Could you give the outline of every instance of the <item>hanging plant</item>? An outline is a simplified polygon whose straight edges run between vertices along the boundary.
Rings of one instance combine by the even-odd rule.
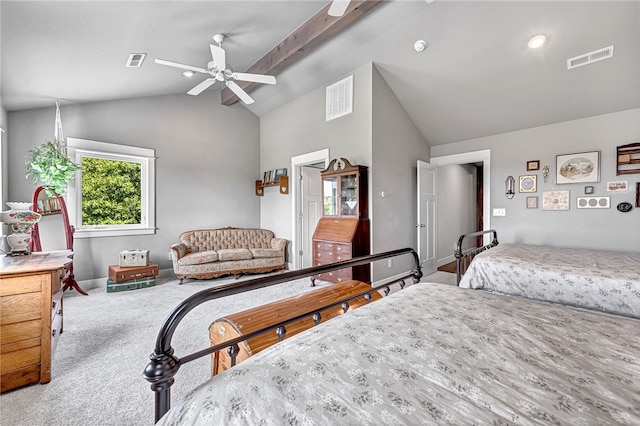
[[[68,183],[72,181],[76,171],[80,168],[77,164],[73,163],[70,158],[63,154],[57,141],[46,141],[45,143],[29,151],[26,156],[25,166],[26,176],[35,186],[40,181],[45,188],[45,192],[50,196],[54,196],[54,192],[61,195],[66,193]]]

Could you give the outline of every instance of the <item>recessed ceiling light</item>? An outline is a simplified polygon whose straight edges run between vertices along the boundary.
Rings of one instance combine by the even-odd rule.
[[[417,52],[421,52],[425,50],[427,46],[427,42],[423,40],[419,40],[414,43],[414,48]]]
[[[536,49],[545,44],[546,38],[544,35],[537,35],[530,39],[528,43],[529,48],[534,49]]]
[[[182,73],[185,77],[189,77],[189,78],[193,76],[194,75],[194,71],[188,70],[187,70]]]

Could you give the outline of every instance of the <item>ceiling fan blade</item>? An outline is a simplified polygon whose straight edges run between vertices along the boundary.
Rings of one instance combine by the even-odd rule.
[[[187,92],[190,95],[195,96],[199,94],[212,85],[216,82],[216,79],[212,78],[208,78]]]
[[[210,44],[210,47],[214,64],[221,70],[226,70],[226,55],[225,50],[220,47]]]
[[[350,0],[333,0],[331,5],[328,11],[329,16],[339,17],[343,15],[344,15],[348,6],[350,2]]]
[[[239,86],[234,82],[232,81],[225,81],[226,86],[235,93],[242,102],[248,105],[254,103],[254,100]]]
[[[177,68],[203,73],[208,73],[208,71],[202,68],[192,66],[179,63],[165,60],[161,59],[155,59],[155,64],[165,65]]]
[[[246,73],[233,73],[232,76],[236,80],[252,82],[267,84],[276,84],[276,77],[269,75],[254,74]]]

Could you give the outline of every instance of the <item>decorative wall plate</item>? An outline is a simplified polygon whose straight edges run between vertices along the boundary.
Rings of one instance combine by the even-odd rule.
[[[527,175],[525,176],[520,176],[519,181],[519,192],[524,193],[529,193],[537,191],[537,187],[536,183],[537,183],[536,175]]]
[[[622,202],[617,205],[617,210],[621,212],[629,212],[633,208],[630,202]]]

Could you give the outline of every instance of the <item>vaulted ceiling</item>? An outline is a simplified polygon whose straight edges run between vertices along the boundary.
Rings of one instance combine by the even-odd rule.
[[[276,73],[277,85],[259,87],[250,94],[256,102],[246,107],[260,117],[311,91],[331,83],[370,62],[374,63],[429,144],[436,145],[640,107],[640,1],[445,1],[384,1],[349,27],[305,53],[301,59]],[[4,1],[0,2],[1,104],[8,111],[54,106],[56,97],[64,104],[185,93],[204,78],[184,78],[180,70],[155,64],[152,59],[161,58],[205,68],[211,57],[209,46],[215,33],[225,33],[227,61],[237,71],[244,71],[329,3],[325,1]],[[566,59],[613,45],[614,57],[567,71]],[[147,53],[147,59],[141,68],[124,68],[130,53]],[[545,34],[548,42],[539,50],[528,50],[527,41],[536,34]],[[421,54],[414,50],[414,43],[421,38],[429,44]],[[221,91],[221,84],[217,83],[207,90]]]

